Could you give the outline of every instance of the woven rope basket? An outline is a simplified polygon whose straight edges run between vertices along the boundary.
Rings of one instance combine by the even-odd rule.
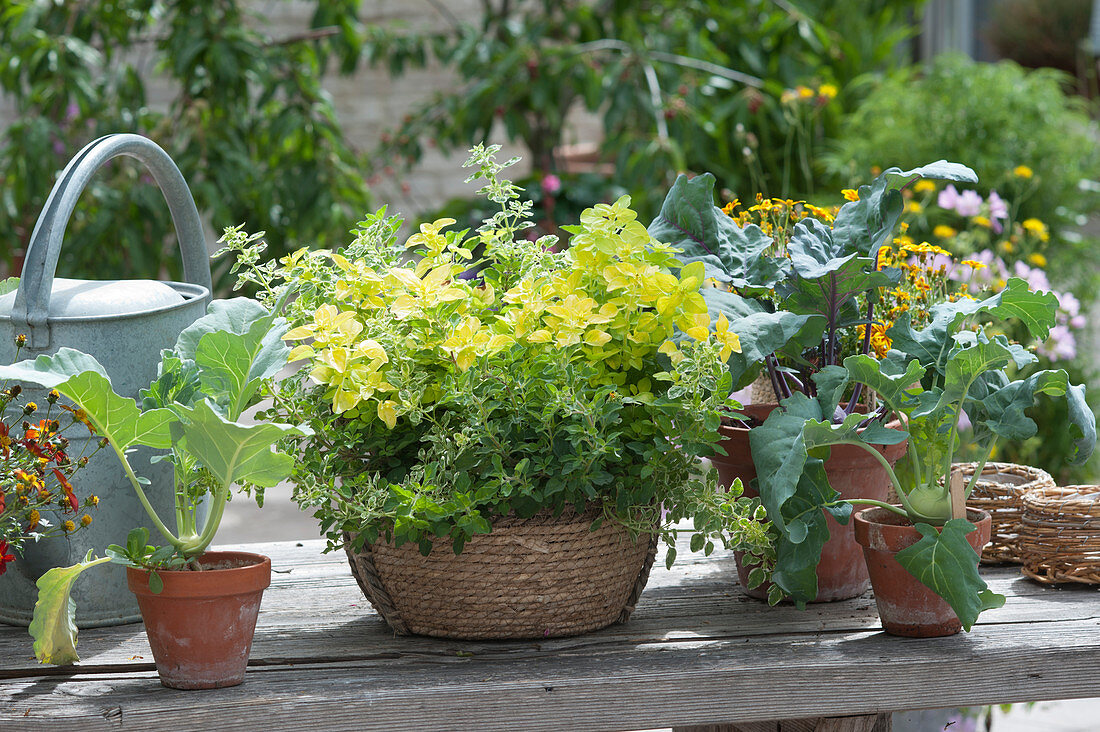
[[[1023,511],[1023,495],[1030,490],[1055,487],[1055,481],[1046,471],[1029,466],[1009,463],[987,462],[967,502],[968,507],[988,511],[992,517],[991,542],[982,550],[982,562],[990,564],[1007,562],[1018,563],[1023,562],[1016,544]],[[953,472],[961,472],[968,484],[977,468],[977,463],[957,463],[952,466]]]
[[[346,548],[354,577],[373,606],[398,635],[415,634],[467,640],[559,637],[579,634],[628,620],[647,581],[657,548],[657,535],[642,536],[633,542],[625,528],[606,520],[595,532],[589,529],[599,511],[590,510],[580,515],[569,511],[554,519],[547,511],[528,519],[507,517],[495,520],[491,534],[474,536],[456,557],[449,539],[434,539],[431,555],[424,557],[414,542],[397,547],[381,540],[357,553],[350,548],[350,534]]]
[[[1023,496],[1024,511],[1017,545],[1024,559],[1023,573],[1039,582],[1052,583],[1100,584],[1100,486],[1069,486],[1047,488],[1030,491]]]

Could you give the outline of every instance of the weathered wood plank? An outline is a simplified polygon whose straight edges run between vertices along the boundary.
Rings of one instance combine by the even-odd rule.
[[[876,714],[887,710],[1100,696],[1100,597],[1092,590],[1057,590],[1021,579],[1016,568],[982,570],[993,589],[1011,596],[1005,608],[987,613],[972,634],[929,640],[897,639],[881,633],[871,597],[814,606],[802,613],[789,606],[773,608],[744,596],[736,586],[729,556],[687,557],[670,572],[656,567],[634,618],[628,623],[576,638],[532,641],[471,643],[423,638],[395,638],[360,595],[341,554],[320,555],[321,541],[247,546],[273,557],[275,569],[291,568],[290,574],[276,573],[264,602],[245,685],[232,689],[186,694],[159,687],[141,624],[81,632],[82,666],[65,669],[35,665],[24,628],[0,628],[0,681],[0,729],[239,729],[298,730],[311,727],[327,729],[559,729],[630,729],[675,725],[727,724],[836,715]]]
[[[673,638],[719,638],[799,632],[832,633],[880,629],[871,595],[844,602],[812,605],[804,612],[787,605],[772,608],[747,596],[727,581],[699,581],[719,575],[729,557],[693,558],[669,571],[656,569],[631,622],[577,638],[522,643],[473,643],[414,638],[396,640],[383,621],[374,614],[348,572],[342,555],[320,555],[321,542],[308,542],[305,547],[287,541],[269,549],[277,558],[285,551],[301,563],[275,562],[293,567],[291,574],[276,573],[265,598],[252,654],[254,666],[341,656],[364,659],[407,654],[453,654],[459,652],[506,655],[531,648],[578,651],[620,642],[651,643]],[[1100,611],[1100,600],[1093,591],[1060,591],[1019,578],[1016,568],[998,568],[984,572],[993,589],[1012,596],[1005,608],[983,614],[977,633],[983,625],[1096,618]],[[81,631],[82,672],[149,669],[152,660],[141,624]],[[34,662],[26,630],[0,627],[0,678],[52,673]]]
[[[344,661],[251,669],[243,687],[187,695],[160,688],[151,673],[12,680],[0,685],[0,725],[27,722],[20,729],[113,729],[105,713],[119,709],[127,725],[137,729],[192,728],[298,730],[315,726],[326,729],[558,729],[566,719],[571,729],[636,729],[667,725],[711,724],[834,715],[873,714],[896,708],[915,708],[1095,696],[1100,690],[1094,670],[1100,659],[1100,640],[1084,648],[1072,638],[1100,637],[1097,620],[1042,626],[1031,633],[1036,646],[1026,658],[1003,649],[1019,631],[1013,626],[990,626],[981,634],[915,641],[864,632],[835,637],[791,636],[663,643],[659,647],[617,648],[601,653],[531,653],[525,657]]]

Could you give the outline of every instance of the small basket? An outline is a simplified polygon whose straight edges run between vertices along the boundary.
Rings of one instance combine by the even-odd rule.
[[[1059,583],[1100,584],[1100,486],[1068,486],[1047,488],[1030,491],[1023,496],[1024,511],[1018,541],[1019,550],[1023,559],[1023,574],[1043,583]]]
[[[656,553],[658,535],[643,535],[633,541],[625,528],[606,519],[596,531],[589,531],[600,511],[594,507],[580,514],[568,510],[556,519],[547,511],[525,520],[512,516],[496,519],[490,534],[474,536],[456,556],[448,538],[433,539],[433,549],[426,558],[413,542],[397,547],[382,539],[357,551],[351,550],[351,535],[345,533],[346,549],[354,576],[371,604],[398,635],[415,634],[466,640],[543,638],[576,635],[628,620],[645,585]]]
[[[1016,543],[1023,511],[1022,497],[1028,491],[1055,487],[1055,481],[1047,472],[1030,466],[1008,463],[988,462],[984,466],[980,477],[966,502],[968,507],[988,511],[992,517],[991,542],[982,550],[982,562],[987,564],[1006,563],[1022,563],[1022,558]],[[957,463],[952,466],[952,472],[961,472],[968,483],[972,479],[977,463]]]

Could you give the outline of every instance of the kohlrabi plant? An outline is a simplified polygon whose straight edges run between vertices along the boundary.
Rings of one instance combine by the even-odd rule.
[[[863,325],[863,332],[858,353],[869,354],[871,330],[881,289],[898,283],[902,271],[877,267],[879,248],[890,243],[903,208],[901,189],[920,178],[932,178],[976,182],[975,173],[963,165],[940,161],[913,170],[887,169],[869,185],[862,186],[834,216],[819,207],[806,207],[810,213],[789,228],[773,230],[774,238],[755,224],[741,225],[713,203],[714,177],[708,174],[691,179],[681,176],[668,194],[659,216],[649,225],[650,234],[683,250],[678,257],[685,263],[702,262],[706,276],[720,285],[703,291],[713,319],[726,315],[740,339],[741,352],[733,354],[727,363],[737,386],[745,386],[765,367],[779,400],[800,392],[814,399],[818,394],[817,372],[840,364],[846,355],[842,343],[845,334]],[[862,387],[858,386],[844,405],[837,405],[831,419],[840,423],[857,408]]]
[[[815,375],[817,399],[799,393],[787,398],[750,437],[764,504],[781,541],[773,581],[799,603],[816,595],[814,572],[827,531],[821,531],[825,509],[844,522],[855,504],[873,504],[908,517],[923,536],[919,542],[897,554],[898,563],[951,605],[968,631],[981,611],[1004,604],[1004,597],[991,592],[977,572],[978,557],[965,536],[976,527],[965,519],[964,502],[999,440],[1022,441],[1036,434],[1037,426],[1025,413],[1040,394],[1066,400],[1076,463],[1087,461],[1096,443],[1095,417],[1086,402],[1084,386],[1070,384],[1065,370],[1028,371],[1037,360],[1035,354],[982,326],[1014,318],[1033,338],[1044,339],[1056,322],[1057,300],[1053,294],[1032,292],[1023,280],[1011,279],[1002,291],[981,301],[966,299],[933,305],[930,322],[918,331],[904,313],[887,332],[894,347],[882,362],[866,354],[849,355],[840,366],[829,366]],[[808,469],[827,456],[832,445],[858,445],[883,463],[898,494],[901,508],[869,500],[842,501],[828,484],[823,470]],[[889,413],[901,416],[900,426],[892,429],[867,421],[865,415],[853,414],[838,422],[830,418],[850,383],[872,389]],[[981,448],[981,461],[969,484],[951,481],[951,468],[959,442],[959,426],[964,410],[973,426],[972,442]],[[892,469],[873,444],[895,444],[908,438],[908,452]]]
[[[131,532],[126,546],[108,546],[105,557],[93,558],[91,553],[78,565],[48,570],[38,581],[39,596],[29,630],[35,639],[34,649],[39,661],[61,664],[77,661],[75,608],[69,594],[73,583],[85,569],[107,562],[150,568],[189,568],[213,541],[234,483],[269,488],[287,477],[295,464],[293,458],[274,449],[276,443],[287,436],[305,434],[300,428],[274,423],[249,424],[242,420],[242,413],[259,398],[259,386],[286,364],[289,349],[281,340],[288,327],[284,319],[248,298],[212,302],[207,314],[181,333],[173,350],[164,351],[157,378],[142,394],[141,408],[132,399],[115,394],[109,376],[92,356],[64,347],[55,354],[0,367],[0,378],[34,383],[56,391],[73,404],[116,453],[137,496],[168,545],[158,548],[147,545],[148,531],[143,528]],[[146,494],[147,479],[138,476],[127,454],[138,445],[168,451],[153,459],[170,460],[174,470],[175,532],[152,508]],[[150,588],[157,592],[161,580],[154,571],[150,575]],[[200,526],[199,518],[204,504],[210,510]]]

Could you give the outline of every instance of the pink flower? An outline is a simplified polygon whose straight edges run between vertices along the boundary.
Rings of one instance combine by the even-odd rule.
[[[1051,329],[1048,340],[1037,348],[1037,352],[1053,361],[1070,360],[1076,356],[1076,341],[1074,336],[1067,326],[1057,325]]]
[[[999,234],[1004,230],[1000,220],[1007,220],[1008,216],[1008,211],[1006,202],[998,195],[996,191],[991,191],[987,200],[989,202],[991,226],[994,232]]]
[[[959,194],[953,184],[948,184],[938,195],[937,200],[938,206],[946,210],[954,210],[959,198]]]
[[[991,191],[987,200],[990,206],[990,219],[1008,219],[1008,214],[1007,203],[998,195],[996,191]]]
[[[1032,268],[1020,261],[1014,262],[1014,275],[1025,280],[1031,289],[1035,291],[1048,292],[1052,289],[1044,270],[1037,268]]]
[[[553,196],[560,192],[562,185],[560,178],[553,174],[547,174],[542,180],[542,189],[546,195]]]
[[[965,217],[978,216],[981,212],[982,199],[975,190],[967,190],[959,194],[955,209],[958,214]]]

